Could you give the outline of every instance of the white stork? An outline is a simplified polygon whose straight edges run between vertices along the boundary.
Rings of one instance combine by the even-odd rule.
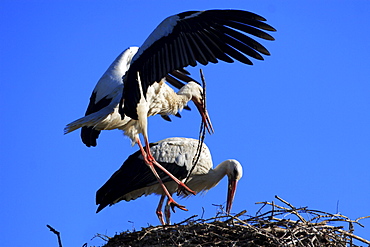
[[[122,96],[123,83],[122,78],[129,68],[132,58],[138,50],[138,47],[130,47],[120,54],[109,67],[100,79],[94,89],[92,93],[88,107],[86,111],[85,116],[70,123],[65,127],[64,132],[66,134],[81,128],[81,137],[82,141],[87,147],[96,146],[101,130],[106,130],[121,129],[131,140],[133,145],[138,141],[140,141],[138,137],[139,129],[137,120],[132,119],[126,116],[123,120],[118,112],[118,108],[119,102]],[[184,70],[180,71],[174,71],[168,74],[165,78],[180,90],[177,94],[163,80],[151,87],[152,92],[150,99],[147,100],[151,102],[150,111],[147,116],[159,114],[166,120],[171,121],[168,115],[173,115],[180,116],[178,112],[184,108],[191,109],[186,106],[190,99],[196,102],[201,115],[205,117],[207,128],[211,131],[212,127],[207,112],[203,113],[202,100],[202,89],[191,77],[187,76],[187,71]],[[186,85],[175,78],[188,82]]]
[[[205,65],[209,62],[216,63],[220,60],[231,63],[235,59],[246,64],[253,64],[247,56],[263,61],[262,55],[270,55],[267,49],[259,43],[245,34],[250,34],[266,40],[275,40],[272,36],[263,31],[277,31],[265,22],[264,18],[251,12],[240,10],[208,10],[206,11],[189,11],[168,17],[151,33],[140,48],[130,48],[119,57],[115,61],[97,84],[91,97],[86,116],[68,125],[65,130],[65,134],[82,126],[82,138],[90,138],[88,145],[95,146],[100,130],[118,128],[123,130],[131,139],[133,143],[138,143],[145,160],[159,181],[161,181],[154,167],[161,167],[150,153],[147,129],[147,116],[158,114],[164,116],[175,114],[191,99],[196,105],[208,130],[214,132],[207,113],[202,104],[202,88],[191,80],[184,80],[187,84],[183,87],[188,87],[179,101],[180,90],[179,94],[171,93],[171,98],[158,93],[158,88],[170,88],[165,84],[164,79],[179,89],[178,81],[171,76],[183,80],[178,74],[184,75],[183,70],[186,66],[196,66],[197,62]],[[143,148],[138,136],[141,132],[143,136],[147,150]],[[189,191],[184,184],[178,184]],[[118,112],[121,116],[121,121],[117,117]],[[170,195],[168,194],[173,203],[177,206]],[[123,74],[122,81],[119,79]],[[169,90],[163,89],[164,93]],[[174,178],[171,174],[166,172],[170,176]],[[120,65],[124,69],[119,69]],[[165,186],[161,183],[164,190]]]
[[[122,200],[129,201],[134,200],[144,195],[157,194],[161,196],[156,212],[161,223],[165,224],[162,211],[162,206],[166,195],[153,174],[147,167],[140,150],[129,156],[123,164],[100,189],[96,192],[96,203],[98,206],[97,213],[108,205],[110,206]],[[229,213],[232,205],[236,189],[237,183],[242,176],[242,167],[238,161],[231,159],[224,161],[213,169],[212,157],[207,146],[203,144],[199,159],[187,182],[188,187],[196,192],[206,191],[216,186],[223,177],[227,174],[229,180],[227,197],[226,212]],[[151,152],[157,161],[170,172],[179,179],[183,181],[188,176],[193,165],[193,159],[196,153],[198,146],[198,140],[187,138],[169,138],[150,145]],[[177,184],[168,176],[161,171],[157,171],[171,194],[177,190]],[[170,203],[166,203],[164,212],[166,219],[166,223],[170,225]],[[183,194],[182,197],[188,196]]]

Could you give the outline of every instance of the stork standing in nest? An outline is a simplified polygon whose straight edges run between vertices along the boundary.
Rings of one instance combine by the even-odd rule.
[[[156,143],[150,144],[150,149],[157,162],[159,163],[175,176],[182,181],[189,176],[187,184],[190,189],[196,192],[206,191],[217,185],[222,178],[226,175],[228,176],[228,188],[226,208],[226,212],[229,213],[231,209],[238,181],[242,176],[242,167],[239,162],[233,159],[225,160],[213,169],[213,164],[211,154],[207,146],[203,143],[198,160],[192,172],[193,160],[198,148],[198,140],[187,138],[168,138]],[[146,164],[140,150],[130,156],[123,164],[100,189],[96,192],[96,203],[98,206],[97,213],[108,205],[110,206],[122,200],[129,201],[134,200],[144,195],[157,194],[161,196],[156,212],[161,223],[165,225],[162,209],[164,200],[167,195],[164,192],[158,181],[150,170],[146,168]],[[158,172],[171,195],[176,191],[177,185],[171,178],[161,171]],[[170,225],[170,203],[165,204],[164,214],[166,219],[166,223]],[[183,198],[190,194],[181,194]]]

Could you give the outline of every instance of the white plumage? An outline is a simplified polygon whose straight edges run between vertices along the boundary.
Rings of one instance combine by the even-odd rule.
[[[97,192],[96,197],[96,202],[98,206],[97,213],[108,205],[112,205],[122,200],[129,201],[134,200],[144,195],[157,194],[162,196],[156,211],[158,217],[161,223],[164,224],[162,210],[162,206],[165,196],[162,187],[147,167],[139,150],[130,156],[123,164]],[[229,181],[226,212],[229,213],[231,208],[236,188],[237,182],[242,176],[242,167],[238,161],[230,159],[223,162],[213,169],[213,164],[211,154],[207,146],[203,144],[198,161],[187,182],[187,186],[196,192],[206,191],[216,186],[223,177],[227,174]],[[198,140],[187,138],[168,138],[151,145],[151,152],[156,160],[171,173],[182,181],[188,176],[193,165],[193,159],[196,153],[198,146]],[[177,184],[170,179],[165,173],[158,172],[162,179],[171,195],[177,190]],[[170,204],[167,202],[165,209],[166,223],[170,224]],[[182,194],[182,198],[189,195]]]

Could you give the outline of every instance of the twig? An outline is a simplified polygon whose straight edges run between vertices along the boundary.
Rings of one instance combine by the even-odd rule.
[[[179,223],[173,224],[176,225],[180,225],[191,220],[193,218],[198,217],[198,215],[194,215],[184,220]]]
[[[99,238],[107,242],[109,241],[110,237],[106,235],[97,233],[96,235],[95,233],[95,235],[91,240],[98,237]]]
[[[307,223],[307,221],[296,211],[297,209],[289,203],[278,196],[276,194],[275,197],[276,198],[284,203],[290,207],[291,207],[292,211],[293,209],[292,213],[296,215],[302,222]]]
[[[233,216],[229,214],[227,215],[231,218],[227,220],[224,222],[228,223],[234,219],[239,220],[243,222],[245,222],[237,218],[242,215],[243,215],[248,211],[244,210],[242,211],[234,216]]]
[[[201,218],[203,219],[205,211],[204,207],[202,207],[202,213]]]
[[[191,169],[186,178],[184,183],[186,184],[187,183],[189,179],[191,174],[199,160],[205,137],[206,133],[206,130],[205,123],[202,121],[200,129],[198,146],[197,149],[196,153],[193,159],[193,164]],[[206,111],[206,84],[205,77],[204,77],[202,69],[200,69],[201,81],[202,79],[203,87],[203,95],[202,99],[203,103],[203,109],[205,113]],[[180,191],[178,191],[178,196],[180,193]]]
[[[52,227],[50,225],[46,225],[49,229],[50,231],[57,235],[57,236],[59,247],[62,247],[61,237],[60,236],[60,232],[56,230]]]
[[[369,241],[358,236],[343,230],[339,229],[338,230],[338,231],[345,235],[350,237],[353,238],[354,238],[367,244],[370,245],[370,241]]]
[[[365,217],[360,217],[355,220],[355,222],[356,222],[363,219],[368,218],[370,218],[370,216],[363,216]]]

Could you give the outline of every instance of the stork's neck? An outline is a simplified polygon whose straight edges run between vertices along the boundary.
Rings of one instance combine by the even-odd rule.
[[[208,174],[206,174],[204,179],[207,180],[207,184],[205,189],[208,190],[217,185],[220,181],[227,173],[229,168],[228,161],[224,161],[218,165],[212,170],[210,170]]]
[[[174,115],[183,109],[186,104],[195,97],[200,97],[201,92],[199,90],[200,86],[194,82],[190,82],[181,88],[178,93],[175,93],[174,90],[167,85],[163,79],[161,82],[153,84],[148,90],[146,96],[148,101],[151,105],[148,115],[163,114],[170,115]]]
[[[177,98],[177,104],[176,108],[181,109],[191,100],[193,96],[192,97],[192,92],[191,88],[187,85],[186,85],[180,89],[177,93],[178,97]]]
[[[196,83],[192,81],[191,81],[181,88],[177,94],[178,94],[180,101],[179,101],[183,108],[189,101],[195,98],[201,98],[202,88]]]
[[[226,160],[222,162],[216,166],[213,170],[213,172],[217,174],[218,175],[214,177],[218,177],[216,178],[220,180],[226,175],[227,175],[230,169],[229,166],[230,166],[229,163],[231,163],[227,160]]]
[[[202,88],[196,83],[192,81],[189,82],[179,90],[178,95],[183,95],[188,97],[189,99],[189,101],[192,97],[198,95],[196,94],[200,94],[200,90],[202,90]]]
[[[195,175],[197,174],[192,175],[190,180],[188,183],[189,187],[197,192],[206,191],[216,186],[220,181],[227,173],[229,169],[229,162],[227,161],[223,161],[225,162],[220,163],[217,167],[208,171],[209,172],[205,174]]]

